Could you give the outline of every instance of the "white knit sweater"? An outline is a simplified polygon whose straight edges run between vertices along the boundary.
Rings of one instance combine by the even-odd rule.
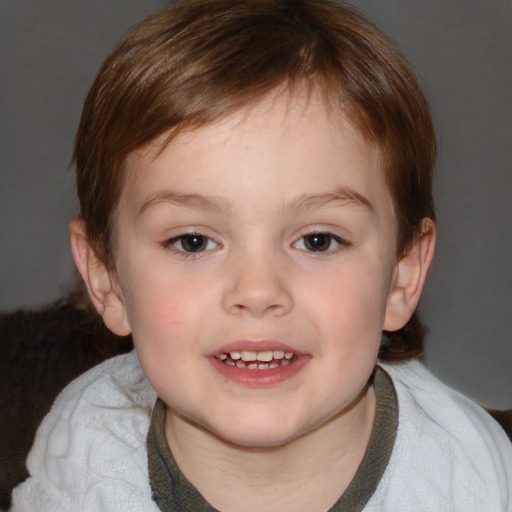
[[[150,422],[150,415],[156,396],[145,379],[134,352],[105,361],[78,378],[65,388],[40,426],[28,459],[29,479],[14,490],[12,511],[19,512],[155,512],[159,509],[152,500],[147,467],[146,438]],[[365,512],[512,512],[512,445],[500,427],[482,410],[463,396],[440,383],[418,361],[399,365],[382,365],[391,377],[397,392],[399,407],[399,427],[390,462],[376,491],[365,508]]]

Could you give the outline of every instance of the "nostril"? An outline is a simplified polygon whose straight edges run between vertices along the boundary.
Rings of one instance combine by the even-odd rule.
[[[290,309],[293,301],[290,293],[283,280],[283,276],[277,274],[267,266],[260,270],[253,265],[249,266],[244,266],[242,270],[233,269],[230,275],[232,280],[228,281],[222,300],[223,307],[229,314],[244,314],[257,317],[267,314],[282,314]]]
[[[268,314],[280,315],[285,313],[291,309],[284,304],[261,305],[249,304],[234,304],[229,312],[240,315],[245,314],[252,316],[262,316]]]

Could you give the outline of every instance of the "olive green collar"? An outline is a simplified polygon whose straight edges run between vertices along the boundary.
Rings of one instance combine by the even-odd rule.
[[[398,404],[395,390],[389,375],[378,366],[372,377],[377,403],[374,425],[367,450],[359,468],[351,483],[329,512],[360,512],[374,493],[389,462],[396,436],[398,421]],[[147,440],[149,472],[150,482],[154,500],[163,512],[213,512],[217,510],[210,505],[182,473],[175,462],[165,437],[164,430],[165,406],[159,398],[154,408]]]

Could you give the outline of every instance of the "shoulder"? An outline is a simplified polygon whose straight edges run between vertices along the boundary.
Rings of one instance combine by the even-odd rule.
[[[382,487],[387,487],[386,491],[398,499],[414,499],[425,507],[418,510],[451,510],[505,511],[512,507],[512,445],[500,426],[480,407],[461,394],[445,385],[436,378],[419,362],[414,361],[403,364],[382,365],[393,381],[397,394],[399,410],[399,425],[395,446]]]
[[[471,446],[473,451],[478,445],[483,449],[492,449],[496,445],[512,448],[509,440],[498,423],[493,420],[489,414],[467,397],[446,385],[434,376],[418,361],[412,361],[404,364],[388,365],[384,367],[392,379],[397,393],[400,411],[400,419],[409,424],[415,425],[420,432],[442,435],[440,439],[445,439],[463,447]]]
[[[157,397],[145,379],[135,354],[131,352],[108,360],[93,368],[69,384],[57,398],[50,411],[39,427],[34,444],[27,459],[27,465],[30,477],[13,492],[14,511],[34,510],[29,504],[38,504],[38,510],[53,510],[80,511],[105,509],[112,510],[146,510],[140,506],[147,498],[152,506],[147,474],[146,440],[152,408]],[[41,505],[48,502],[46,509]],[[112,500],[112,506],[105,507]],[[157,510],[150,506],[147,510]]]

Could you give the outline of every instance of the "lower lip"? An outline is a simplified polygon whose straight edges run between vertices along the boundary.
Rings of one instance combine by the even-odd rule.
[[[262,369],[252,369],[240,368],[228,365],[220,361],[214,357],[209,357],[210,362],[217,371],[229,380],[247,387],[256,388],[270,387],[278,385],[292,378],[300,372],[312,357],[304,355],[301,355],[292,363],[286,366],[281,366],[276,368]]]

